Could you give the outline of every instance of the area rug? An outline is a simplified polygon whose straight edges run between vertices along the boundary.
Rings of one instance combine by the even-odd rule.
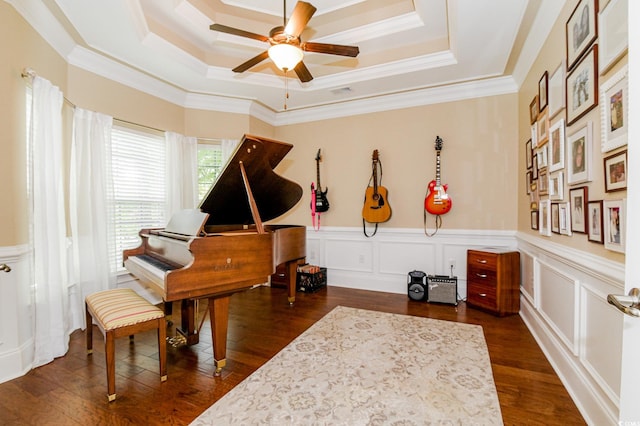
[[[501,414],[482,326],[344,307],[335,308],[193,421],[192,425],[253,425],[258,424],[279,425],[503,425]]]

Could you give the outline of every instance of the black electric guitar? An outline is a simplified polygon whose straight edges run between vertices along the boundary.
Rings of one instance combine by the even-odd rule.
[[[330,206],[326,195],[328,191],[327,187],[323,192],[322,189],[320,179],[320,168],[319,164],[321,160],[321,150],[319,148],[315,159],[317,167],[317,184],[314,190],[315,192],[315,211],[320,213],[328,211]]]
[[[391,213],[391,208],[388,202],[387,196],[388,192],[387,189],[379,184],[377,171],[380,166],[378,149],[373,151],[372,160],[372,176],[373,186],[368,186],[366,190],[364,204],[362,212],[363,219],[367,222],[376,223],[385,222],[390,219]]]

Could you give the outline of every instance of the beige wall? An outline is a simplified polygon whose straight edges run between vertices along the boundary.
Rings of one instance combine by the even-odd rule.
[[[566,53],[565,42],[566,23],[578,2],[570,1],[565,5],[539,55],[536,59],[521,87],[518,97],[519,167],[518,180],[518,230],[536,236],[541,235],[536,231],[530,229],[530,200],[526,192],[526,186],[525,143],[530,137],[529,105],[538,91],[538,82],[546,70],[551,75],[565,57]],[[602,154],[601,149],[600,105],[598,105],[579,120],[566,128],[566,136],[568,137],[583,127],[588,121],[592,122],[593,134],[592,159],[591,163],[593,180],[587,183],[569,186],[566,182],[564,187],[565,197],[563,201],[569,201],[568,192],[570,188],[586,185],[588,189],[588,199],[593,200],[617,199],[626,197],[626,191],[611,193],[604,193],[604,173],[603,158],[625,148]],[[586,234],[575,233],[571,236],[553,234],[549,237],[540,237],[553,242],[596,254],[620,262],[624,262],[624,255],[604,249],[603,245],[588,241]],[[622,66],[627,62],[626,56],[611,70],[599,78],[600,85],[604,82]],[[563,117],[566,121],[566,112],[564,108],[560,113],[550,119],[551,126]],[[605,6],[601,4],[600,11]],[[565,177],[567,171],[565,166]]]
[[[25,82],[21,76],[22,69],[28,66],[38,69],[46,70],[48,79],[54,84],[65,90],[67,66],[62,58],[40,37],[33,30],[11,6],[5,2],[0,2],[0,58],[0,92],[3,96],[0,108],[0,247],[19,244],[27,242],[27,209],[26,186],[25,109]]]
[[[276,139],[293,143],[295,147],[287,157],[290,163],[286,167],[289,176],[303,186],[305,193],[303,201],[283,220],[310,225],[310,184],[316,180],[316,168],[315,157],[318,149],[322,148],[321,185],[329,188],[328,197],[331,206],[329,212],[322,215],[322,224],[328,226],[362,226],[362,209],[365,191],[371,175],[372,150],[378,149],[383,167],[382,185],[387,188],[389,203],[392,209],[392,218],[380,226],[398,228],[420,228],[424,226],[423,207],[427,185],[435,176],[436,151],[433,144],[438,134],[444,141],[441,156],[442,182],[448,184],[453,203],[452,211],[442,217],[444,229],[483,229],[516,230],[516,169],[518,151],[517,138],[517,96],[514,94],[433,105],[280,127],[276,129]],[[428,216],[428,227],[433,228],[434,216]]]

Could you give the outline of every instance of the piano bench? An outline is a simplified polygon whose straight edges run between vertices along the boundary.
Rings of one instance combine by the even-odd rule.
[[[163,310],[153,305],[134,291],[127,288],[102,291],[86,296],[85,302],[86,312],[86,345],[88,354],[92,353],[93,334],[92,325],[93,319],[104,336],[107,373],[108,401],[110,402],[116,399],[115,386],[115,338],[129,335],[132,340],[134,334],[143,331],[156,329],[158,338],[160,373],[161,383],[167,380],[166,356],[166,329],[165,316]]]

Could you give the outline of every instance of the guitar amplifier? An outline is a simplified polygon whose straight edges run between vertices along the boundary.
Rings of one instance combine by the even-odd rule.
[[[457,277],[451,277],[444,275],[427,275],[427,301],[457,305]]]

